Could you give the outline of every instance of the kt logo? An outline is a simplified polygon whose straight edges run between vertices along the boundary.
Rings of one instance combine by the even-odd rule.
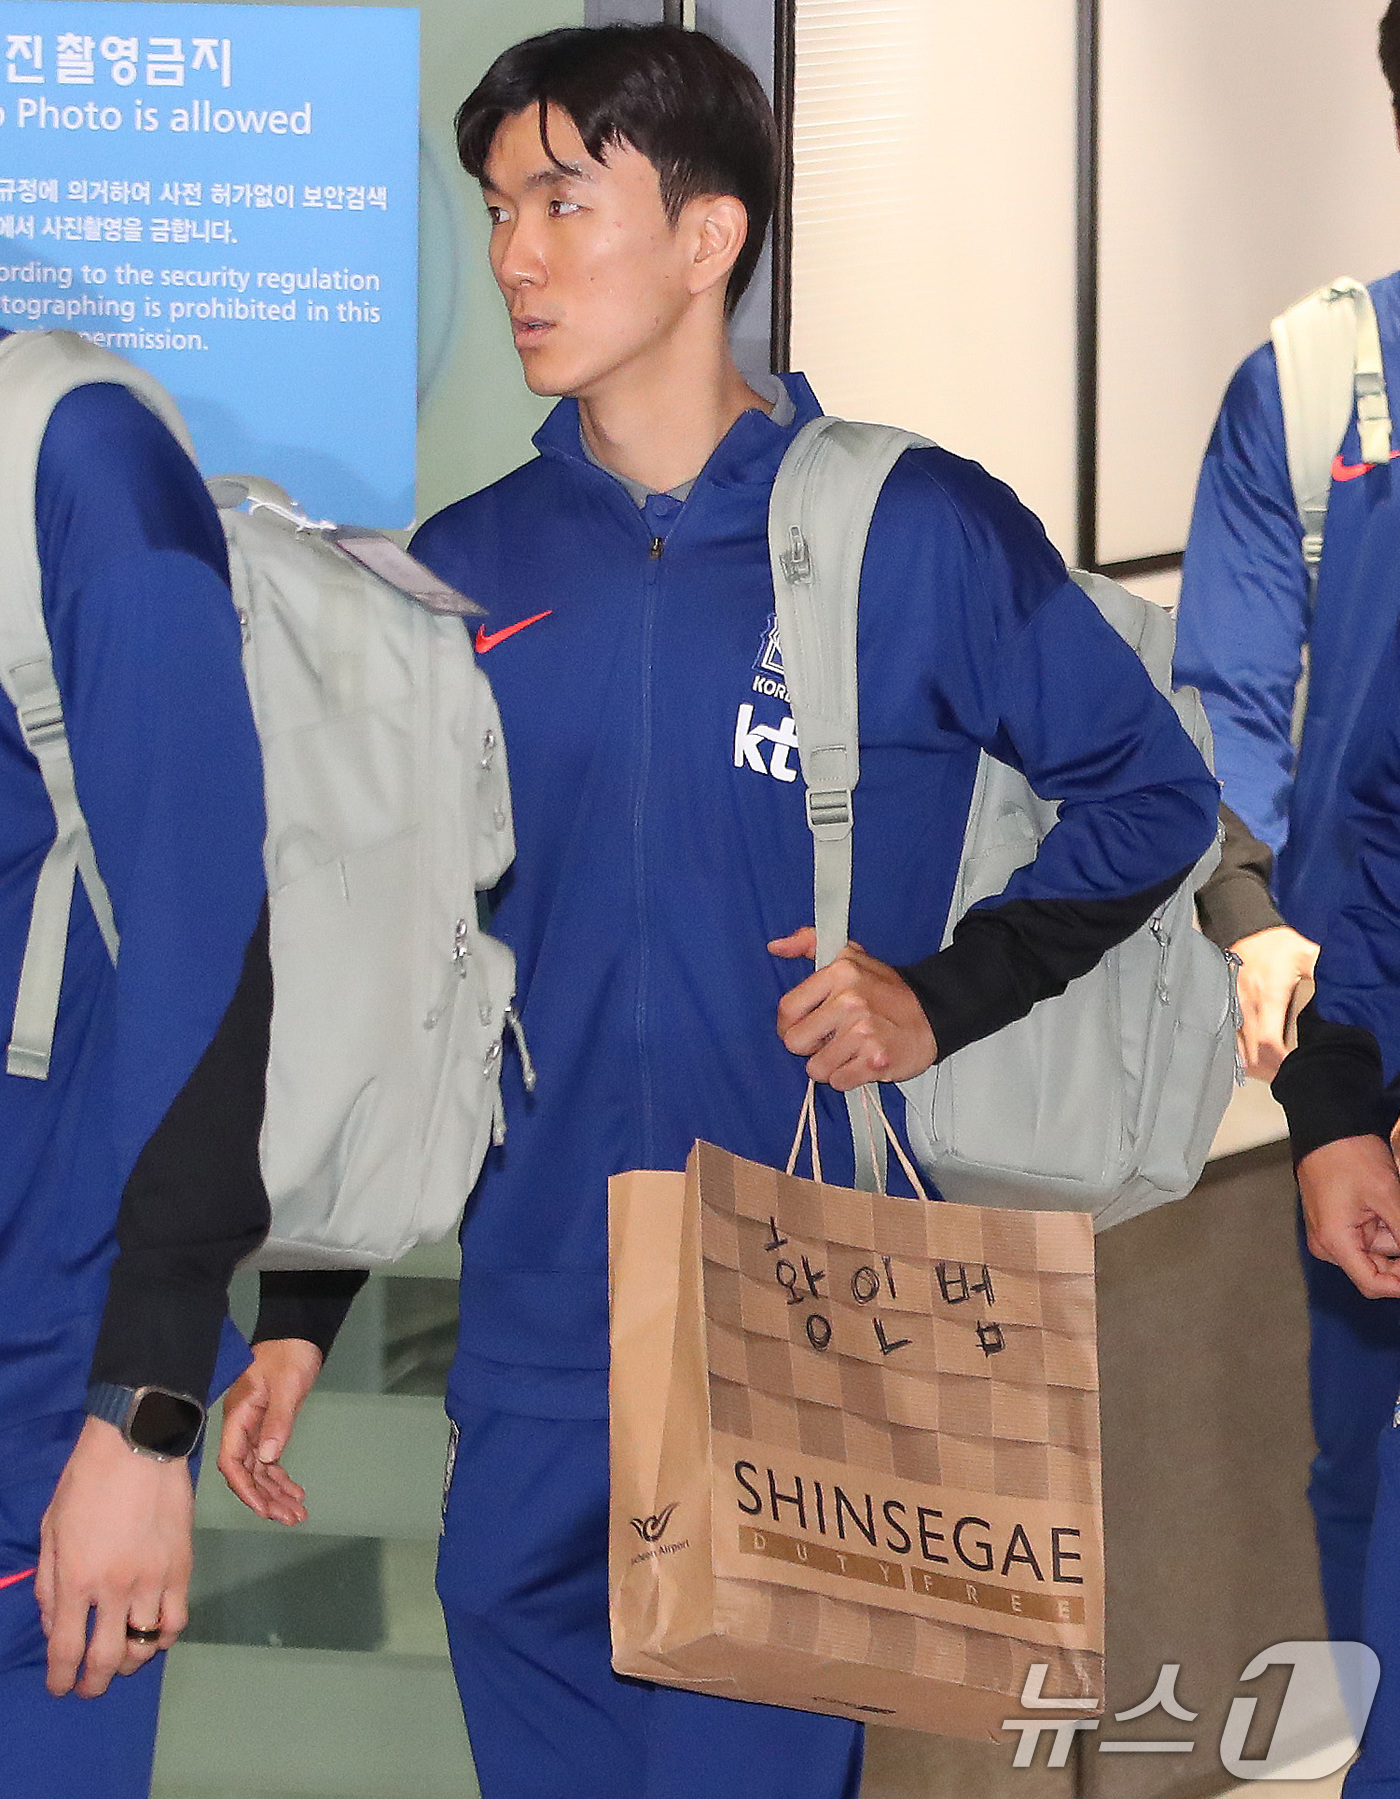
[[[675,1502],[664,1509],[660,1514],[646,1518],[633,1517],[630,1521],[644,1543],[651,1544],[659,1542],[664,1535],[678,1503]]]

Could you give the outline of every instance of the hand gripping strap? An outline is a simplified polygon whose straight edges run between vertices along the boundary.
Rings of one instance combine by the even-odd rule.
[[[860,575],[870,523],[885,480],[904,451],[929,441],[899,429],[823,417],[810,422],[793,437],[776,477],[769,509],[769,547],[785,683],[796,728],[814,851],[814,915],[817,968],[828,965],[848,942],[852,865],[853,796],[859,777],[857,634]],[[885,1190],[885,1137],[872,1128],[868,1098],[861,1088],[846,1095],[855,1151],[856,1187],[870,1191]]]
[[[68,332],[21,332],[0,343],[0,684],[15,706],[26,745],[37,761],[55,815],[55,839],[39,872],[6,1063],[9,1074],[39,1079],[47,1078],[62,981],[75,876],[82,879],[109,954],[116,960],[118,940],[110,899],[99,872],[79,802],[44,617],[34,514],[37,469],[41,445],[54,407],[73,388],[98,382],[126,386],[163,420],[187,451],[190,443],[177,409],[157,382],[132,365]]]

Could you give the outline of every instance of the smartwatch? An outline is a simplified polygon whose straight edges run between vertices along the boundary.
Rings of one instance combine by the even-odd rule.
[[[162,1462],[188,1458],[199,1445],[205,1427],[205,1407],[192,1397],[152,1385],[135,1388],[107,1382],[94,1382],[88,1388],[86,1412],[117,1427],[130,1447],[138,1453]]]

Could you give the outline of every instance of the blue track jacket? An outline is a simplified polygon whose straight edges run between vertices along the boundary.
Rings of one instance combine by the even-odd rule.
[[[1273,1089],[1287,1111],[1295,1162],[1326,1143],[1362,1134],[1388,1135],[1400,1106],[1400,835],[1400,630],[1393,628],[1361,708],[1338,808],[1352,846],[1316,969],[1316,997],[1299,1020],[1299,1048],[1286,1058]]]
[[[786,429],[754,409],[733,425],[683,503],[654,494],[640,510],[617,479],[585,458],[575,402],[560,402],[535,439],[539,458],[427,522],[413,553],[488,609],[476,640],[503,714],[513,790],[518,856],[500,888],[493,927],[517,954],[520,1001],[540,1080],[528,1099],[514,1063],[505,1070],[509,1141],[491,1155],[463,1225],[462,1332],[448,1401],[547,1417],[606,1415],[606,1208],[608,1176],[632,1168],[681,1169],[697,1137],[770,1165],[787,1158],[807,1078],[775,1034],[778,1001],[811,967],[772,958],[765,943],[812,921],[812,851],[774,622],[765,521],[773,478],[793,433],[820,410],[804,379],[785,377],[797,414]],[[1036,520],[983,469],[933,448],[905,454],[880,497],[864,566],[860,626],[861,781],[856,794],[852,938],[892,965],[912,963],[939,949],[981,748],[1020,764],[1039,791],[1064,801],[1060,822],[1004,897],[1112,898],[1145,890],[1195,862],[1215,831],[1218,788],[1138,661],[1071,581]],[[842,1096],[818,1089],[827,1178],[849,1184],[853,1161]]]
[[[1338,797],[1338,812],[1348,825],[1354,852],[1339,887],[1339,899],[1318,964],[1316,1010],[1329,1022],[1367,1029],[1381,1045],[1386,1080],[1400,1074],[1400,632],[1393,628],[1361,710],[1346,786]],[[1400,580],[1391,579],[1400,604]]]
[[[80,1418],[113,1258],[119,1201],[135,1162],[201,1059],[231,1002],[264,898],[262,768],[240,664],[239,628],[229,595],[223,534],[194,469],[164,427],[124,388],[92,385],[68,395],[55,410],[42,445],[36,503],[44,604],[81,800],[121,934],[119,967],[110,964],[81,884],[76,889],[50,1078],[45,1082],[0,1075],[0,1484],[58,1472]],[[55,833],[52,811],[36,765],[24,746],[13,707],[0,695],[0,1019],[7,1039],[39,868]],[[148,1297],[153,1332],[164,1316],[181,1323],[181,1292],[153,1290]],[[221,1382],[235,1370],[239,1343],[226,1326]]]
[[[1346,760],[1368,681],[1400,620],[1400,587],[1391,574],[1400,551],[1400,476],[1393,465],[1365,470],[1354,416],[1335,465],[1313,618],[1310,622],[1301,530],[1288,477],[1282,411],[1272,344],[1248,357],[1229,385],[1202,467],[1185,558],[1177,643],[1176,679],[1200,687],[1215,737],[1215,759],[1225,801],[1276,855],[1275,896],[1286,921],[1314,941],[1323,941],[1350,850],[1342,796]],[[1371,285],[1387,374],[1400,370],[1400,273]],[[1303,643],[1311,644],[1308,716],[1295,774],[1289,727]]]

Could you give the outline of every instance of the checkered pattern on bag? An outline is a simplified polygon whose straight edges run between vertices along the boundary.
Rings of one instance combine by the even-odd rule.
[[[922,1483],[1025,1499],[1100,1504],[1099,1428],[1092,1236],[1086,1222],[1071,1214],[1002,1214],[985,1209],[850,1192],[745,1162],[703,1144],[697,1146],[712,1429],[734,1437]],[[1018,1697],[1031,1663],[1049,1662],[1045,1691],[1073,1694],[1101,1690],[1103,1658],[770,1583],[724,1579],[726,1631],[740,1639]],[[816,1314],[832,1327],[827,1348],[814,1348],[807,1323]],[[873,1328],[878,1318],[886,1342],[911,1341],[891,1357]],[[993,1297],[973,1291],[987,1270]]]

